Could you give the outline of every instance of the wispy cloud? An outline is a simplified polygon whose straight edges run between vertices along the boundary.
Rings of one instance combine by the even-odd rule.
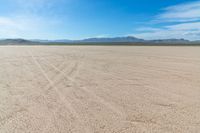
[[[0,26],[3,27],[3,26],[8,27],[6,26],[13,27],[18,27],[15,22],[12,22],[14,21],[10,19],[5,17],[0,17]]]
[[[25,0],[9,0],[12,1],[15,5],[16,3],[16,8],[18,13],[29,14],[38,14],[42,15],[42,13],[47,13],[44,11],[48,11],[49,15],[50,14],[55,10],[51,10],[53,9],[55,4],[59,2],[61,3],[64,0],[27,0],[29,1]]]
[[[59,25],[60,22],[56,20],[52,20],[48,18],[45,18],[37,16],[30,16],[32,15],[26,16],[20,16],[20,15],[18,16],[0,17],[0,38],[22,38],[20,37],[26,38],[30,38],[28,39],[35,38],[48,38],[48,36],[52,36],[53,38],[53,31],[51,32],[46,32],[49,31],[50,27],[56,27],[54,26]]]
[[[0,16],[0,38],[22,38],[20,37],[27,38],[47,38],[54,37],[55,33],[52,29],[52,33],[50,28],[55,27],[61,23],[62,23],[62,19],[58,19],[54,17],[54,13],[50,11],[52,7],[53,9],[54,3],[57,1],[55,0],[29,0],[27,3],[27,0],[7,0],[12,2],[15,6],[15,11],[9,13],[4,16]],[[45,10],[49,10],[48,14],[46,14]],[[62,0],[57,0],[61,2]]]
[[[0,17],[0,38],[2,38],[1,36],[2,34],[4,38],[5,37],[17,38],[25,31],[29,31],[30,29],[29,26],[33,28],[32,24],[20,21],[22,20],[20,19],[14,18],[4,17]],[[30,25],[28,26],[27,25],[27,24]]]
[[[185,3],[168,7],[165,8],[163,12],[157,15],[153,21],[156,22],[155,25],[162,25],[157,28],[153,25],[150,27],[143,27],[138,29],[138,32],[140,33],[134,34],[134,35],[138,37],[149,39],[159,39],[178,38],[183,38],[191,40],[199,40],[200,38],[200,1],[194,1],[196,2]]]
[[[164,9],[164,13],[163,13],[159,15],[158,14],[158,19],[164,21],[180,22],[195,21],[200,20],[200,1],[197,1],[193,2],[187,3],[171,6]]]
[[[135,36],[140,38],[151,39],[149,40],[156,39],[166,39],[175,38],[179,39],[182,38],[192,40],[199,40],[200,38],[200,30],[196,29],[197,30],[190,30],[192,29],[187,30],[183,30],[179,29],[181,30],[175,28],[169,27],[170,28],[160,29],[159,29],[155,31],[143,31],[139,33],[135,34],[132,34]],[[178,25],[177,25],[175,26],[180,26]]]

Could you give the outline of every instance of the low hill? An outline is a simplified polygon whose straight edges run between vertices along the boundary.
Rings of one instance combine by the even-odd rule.
[[[38,42],[29,41],[31,40],[19,39],[3,39],[5,40],[0,40],[0,45],[33,45],[37,43]]]

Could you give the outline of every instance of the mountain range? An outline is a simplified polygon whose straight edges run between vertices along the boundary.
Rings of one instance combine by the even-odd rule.
[[[120,43],[136,43],[153,44],[200,44],[200,41],[191,41],[184,39],[168,39],[150,40],[146,40],[138,38],[131,36],[126,36],[128,37],[123,37],[105,38],[90,38],[79,40],[66,40],[68,39],[60,40],[42,40],[36,39],[32,40],[18,39],[4,39],[0,40],[0,45],[16,45],[21,44],[19,45],[24,45],[31,44],[29,45],[46,44],[65,44],[71,43],[69,44],[78,43]]]

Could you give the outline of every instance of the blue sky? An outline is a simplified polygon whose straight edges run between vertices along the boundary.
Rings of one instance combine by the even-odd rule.
[[[149,39],[183,38],[193,40],[200,40],[200,1],[184,0],[0,0],[0,38],[14,38],[37,39],[79,39],[93,37],[103,37],[126,36],[135,36],[140,38]]]

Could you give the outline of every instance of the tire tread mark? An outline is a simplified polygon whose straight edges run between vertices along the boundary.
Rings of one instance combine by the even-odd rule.
[[[115,107],[106,101],[102,98],[98,96],[93,92],[89,90],[85,87],[81,87],[77,85],[74,79],[75,78],[72,78],[65,76],[65,73],[57,68],[57,67],[52,64],[49,63],[49,65],[53,67],[56,71],[62,74],[64,78],[71,82],[75,87],[84,91],[95,98],[96,99],[102,104],[106,106],[107,108],[111,110],[116,114],[117,114],[122,117],[125,115],[125,114]],[[79,70],[78,68],[77,71]]]
[[[84,124],[84,123],[81,119],[79,115],[72,106],[70,102],[66,101],[66,99],[54,84],[53,81],[51,81],[47,74],[46,74],[44,70],[40,64],[37,60],[32,53],[33,52],[29,52],[29,53],[31,56],[31,57],[36,65],[40,70],[43,75],[49,83],[50,86],[55,90],[58,95],[60,99],[66,107],[66,109],[67,107],[74,116],[75,114],[75,116],[78,120],[80,123],[78,124]],[[87,128],[85,127],[84,129],[86,133],[92,133],[90,129],[87,127]]]

